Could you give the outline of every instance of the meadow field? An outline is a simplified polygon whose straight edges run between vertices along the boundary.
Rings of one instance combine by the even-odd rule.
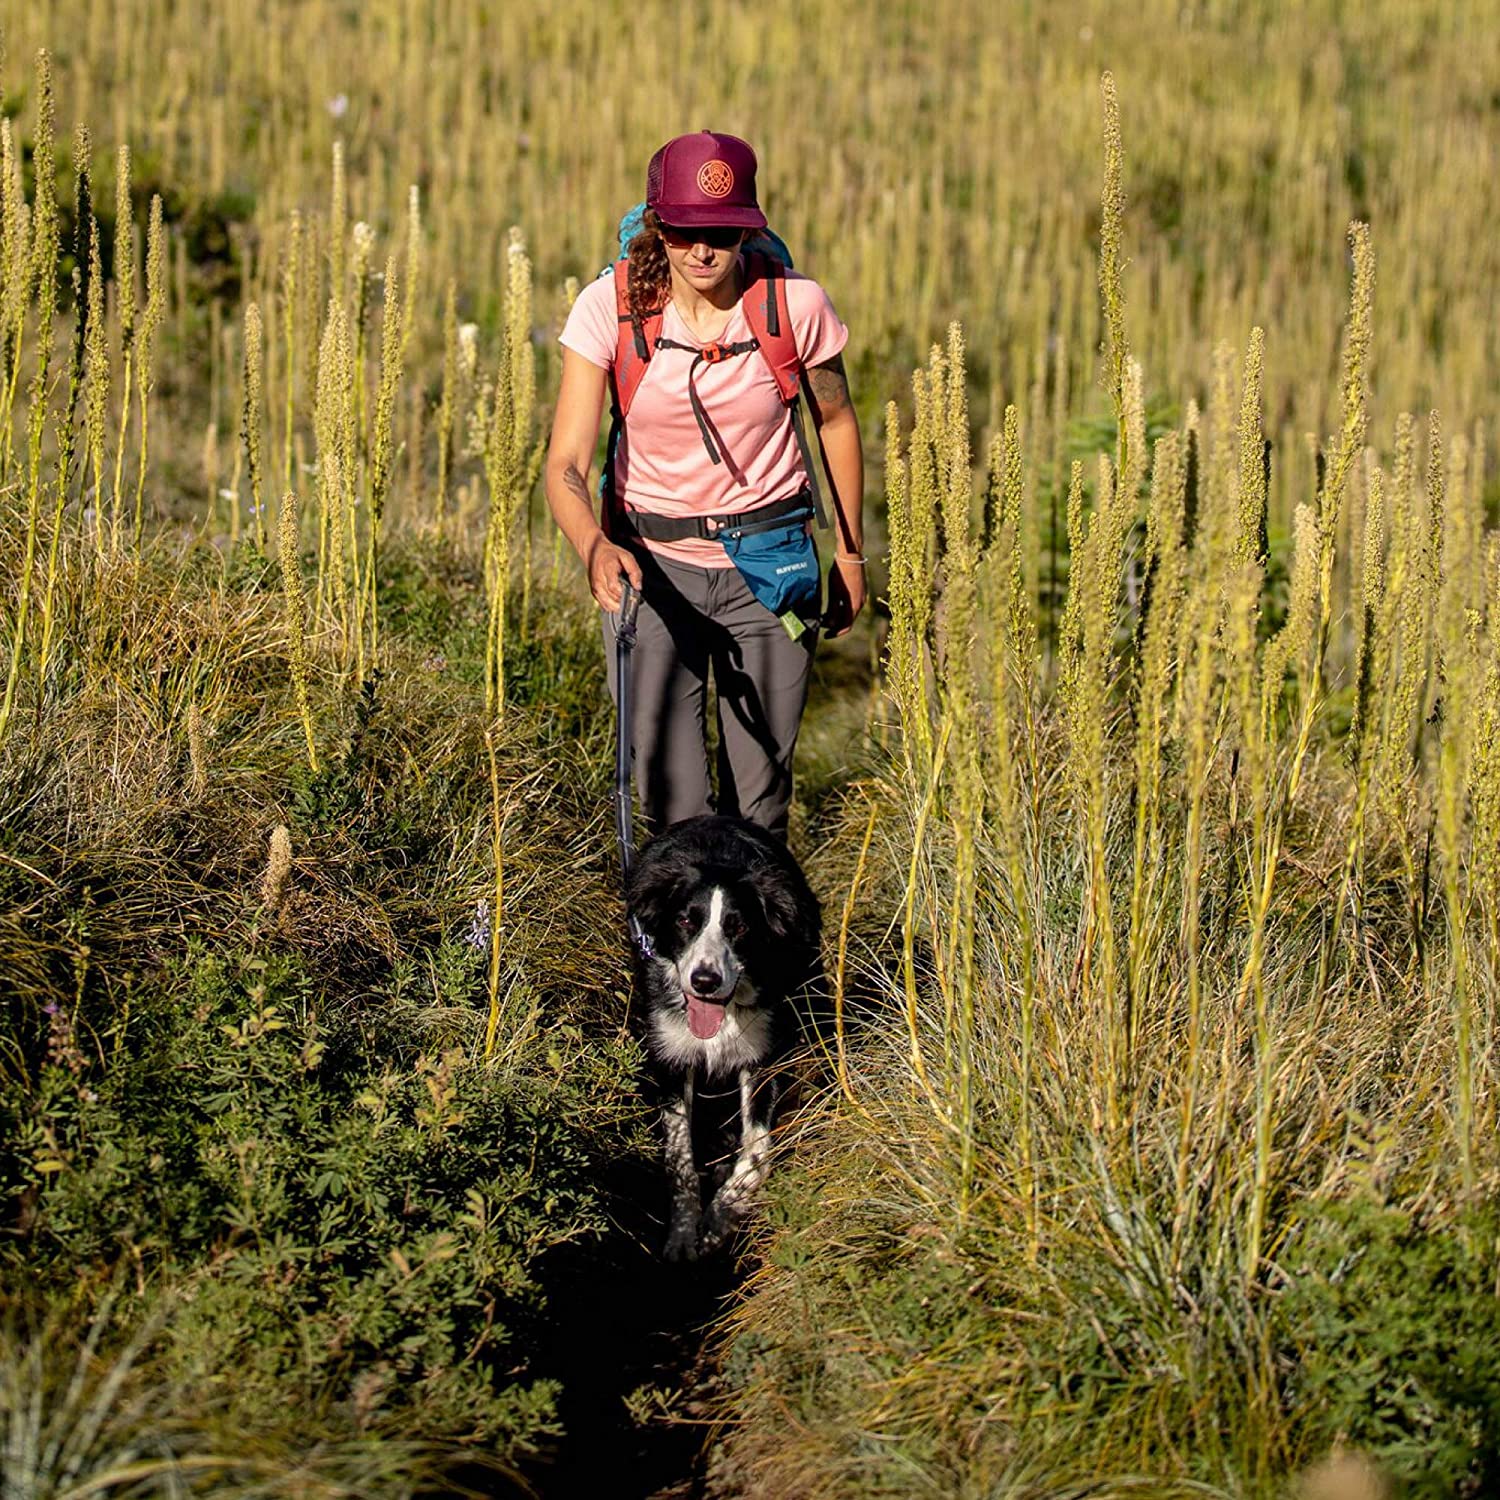
[[[749,7],[405,0],[185,7],[168,0],[51,0],[0,17],[0,1487],[3,1497],[557,1495],[690,1497],[1483,1496],[1500,1490],[1500,1212],[1495,1026],[1500,987],[1500,491],[1496,467],[1500,5],[1493,0],[1144,0]],[[851,327],[847,366],[866,441],[872,605],[849,638],[819,646],[790,837],[822,900],[835,1030],[808,1050],[762,1207],[735,1256],[687,1270],[659,1261],[667,1195],[639,1082],[610,801],[613,732],[596,611],[537,485],[570,298],[604,265],[658,143],[705,124],[752,140],[769,217]]]

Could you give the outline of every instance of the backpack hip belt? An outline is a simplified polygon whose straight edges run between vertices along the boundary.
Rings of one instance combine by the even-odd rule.
[[[622,507],[626,526],[644,539],[659,541],[677,541],[689,539],[716,540],[724,532],[732,530],[748,533],[773,524],[783,524],[801,512],[809,520],[814,516],[813,492],[806,486],[793,496],[752,510],[733,514],[684,517],[673,517],[642,511],[628,505]]]

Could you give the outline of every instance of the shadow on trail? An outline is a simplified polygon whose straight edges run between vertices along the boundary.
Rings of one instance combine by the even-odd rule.
[[[619,1161],[607,1185],[615,1225],[605,1238],[558,1251],[547,1274],[549,1323],[533,1366],[534,1374],[561,1382],[559,1406],[566,1433],[553,1453],[527,1467],[527,1480],[548,1500],[592,1494],[625,1500],[694,1500],[702,1495],[715,1372],[705,1352],[706,1327],[725,1309],[741,1278],[734,1253],[723,1253],[701,1263],[671,1264],[661,1258],[668,1194],[665,1174],[658,1160],[632,1157]],[[643,1399],[644,1421],[634,1419],[625,1399],[645,1386],[656,1389],[666,1402]]]

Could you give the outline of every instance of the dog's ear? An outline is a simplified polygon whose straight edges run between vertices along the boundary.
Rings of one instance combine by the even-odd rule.
[[[769,864],[758,864],[750,870],[750,884],[763,913],[767,928],[772,936],[779,939],[802,938],[816,927],[817,913],[811,893],[799,888],[800,882],[795,883],[787,879],[784,872]]]
[[[626,892],[627,907],[652,937],[659,937],[671,924],[694,885],[694,872],[662,862],[642,861],[632,871]]]

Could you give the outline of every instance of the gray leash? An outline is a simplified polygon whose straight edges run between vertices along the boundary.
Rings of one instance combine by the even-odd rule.
[[[619,842],[622,884],[627,883],[634,861],[632,784],[632,655],[636,642],[636,631],[640,597],[626,576],[621,574],[621,604],[616,626],[617,733],[614,789],[617,832]],[[639,922],[633,914],[626,916],[631,938],[643,960],[654,956],[650,939]]]

